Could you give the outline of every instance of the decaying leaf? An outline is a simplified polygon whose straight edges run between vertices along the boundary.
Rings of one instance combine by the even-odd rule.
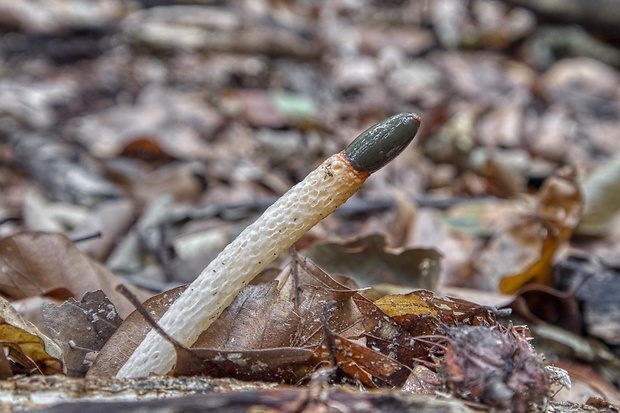
[[[375,234],[344,244],[326,243],[313,245],[307,256],[331,274],[342,274],[352,278],[362,287],[370,286],[374,284],[389,283],[416,288],[435,289],[439,273],[439,261],[442,255],[434,249],[407,249],[403,251],[390,250],[386,246],[383,236]]]
[[[65,374],[76,377],[83,377],[87,372],[89,365],[84,362],[87,353],[99,351],[120,325],[122,320],[117,313],[113,304],[107,299],[102,291],[87,292],[79,303],[71,298],[58,306],[47,303],[42,305],[42,313],[45,324],[51,336],[60,347],[63,353]]]
[[[5,299],[0,297],[0,344],[8,360],[12,362],[13,367],[20,373],[32,373],[37,372],[47,374],[59,373],[62,369],[62,353],[60,348],[55,344],[53,340],[43,334],[31,323],[23,319]]]
[[[419,324],[450,325],[466,324],[492,326],[497,324],[495,317],[501,310],[452,297],[441,297],[428,290],[417,290],[408,294],[400,295],[388,295],[378,300],[374,303],[389,316],[400,324],[405,326],[410,332],[414,332],[418,335],[434,334],[434,331],[429,331]],[[424,319],[434,321],[424,323]]]
[[[299,348],[277,348],[254,350],[220,350],[204,348],[188,348],[167,334],[157,323],[151,315],[139,301],[123,284],[116,288],[124,294],[136,307],[137,311],[149,325],[159,333],[169,344],[173,346],[177,357],[172,376],[183,376],[206,375],[213,377],[233,377],[237,379],[271,381],[291,381],[304,375],[310,371],[308,360],[312,355],[312,351]],[[303,364],[307,365],[305,370]]]
[[[309,259],[297,255],[291,262],[276,278],[277,284],[256,286],[256,293],[250,295],[254,288],[246,288],[220,317],[196,342],[196,346],[233,349],[246,348],[264,348],[285,346],[302,347],[315,347],[323,342],[321,314],[323,310],[323,303],[333,300],[337,301],[338,315],[332,319],[331,326],[334,331],[348,337],[360,335],[364,330],[360,322],[362,316],[353,299],[357,292],[340,283],[318,267]],[[268,296],[262,291],[270,290]]]
[[[396,360],[379,352],[338,335],[334,335],[330,337],[331,341],[331,346],[320,346],[315,352],[319,360],[328,360],[333,357],[338,368],[350,378],[354,379],[368,388],[388,387],[401,387],[405,382],[411,372],[409,368]]]
[[[0,274],[0,293],[12,300],[31,296],[44,295],[63,300],[73,297],[80,300],[87,291],[102,290],[113,303],[121,316],[128,314],[132,309],[125,299],[116,292],[114,287],[122,281],[104,267],[80,252],[68,238],[61,234],[51,234],[35,232],[22,232],[0,240],[0,265],[5,269]],[[146,293],[137,292],[146,299]]]

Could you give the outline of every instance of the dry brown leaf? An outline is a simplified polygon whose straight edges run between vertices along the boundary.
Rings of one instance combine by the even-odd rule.
[[[286,382],[297,381],[308,374],[316,363],[307,363],[313,354],[310,350],[298,348],[275,348],[260,350],[220,350],[204,348],[188,348],[167,334],[157,323],[152,316],[133,294],[123,285],[117,287],[136,307],[137,311],[151,327],[157,331],[174,348],[176,356],[176,362],[172,372],[173,376],[184,376],[207,375],[213,377],[232,377],[237,379]]]
[[[403,364],[392,358],[372,349],[338,335],[331,336],[332,342],[326,346],[321,346],[314,352],[319,360],[326,360],[335,359],[338,368],[350,378],[354,378],[368,388],[375,388],[388,386],[393,387],[400,387],[404,384],[411,372],[411,370]]]
[[[0,240],[0,276],[0,293],[11,299],[18,299],[33,296],[43,295],[63,300],[73,297],[80,300],[87,291],[102,290],[113,303],[122,317],[132,311],[131,305],[115,291],[114,287],[122,281],[100,264],[92,260],[78,250],[70,240],[61,234],[51,234],[35,232],[21,232]],[[137,292],[144,298],[148,295],[143,292]]]
[[[50,374],[59,373],[62,369],[62,351],[53,340],[43,334],[31,323],[22,319],[8,301],[0,296],[0,340],[3,348],[8,348],[8,359],[21,366],[29,370],[34,368],[38,371],[45,374]]]
[[[98,352],[120,325],[122,320],[117,313],[115,308],[102,291],[87,292],[79,303],[71,298],[58,306],[47,303],[42,305],[42,313],[45,324],[51,336],[60,347],[63,353],[65,374],[76,377],[84,377],[89,367],[84,361],[86,355],[90,352]]]
[[[334,280],[308,260],[299,256],[279,274],[276,281],[246,287],[216,321],[198,339],[193,347],[206,356],[212,356],[238,353],[248,360],[257,360],[261,357],[271,356],[267,349],[281,355],[285,354],[284,348],[298,358],[309,357],[305,349],[314,349],[323,342],[323,331],[321,319],[322,303],[332,300],[337,301],[338,315],[332,319],[332,328],[339,334],[355,338],[364,332],[361,313],[352,298],[357,293]],[[137,313],[132,313],[100,352],[88,375],[101,376],[114,376],[149,330],[148,323]],[[186,287],[180,287],[154,297],[143,304],[156,321]],[[276,357],[261,360],[273,371],[279,370]],[[252,377],[251,372],[233,369],[229,366],[228,370],[238,377]],[[301,368],[295,377],[285,376],[287,380],[299,378],[308,371]],[[177,371],[187,373],[191,366],[184,365],[176,367]],[[222,369],[218,367],[209,374],[222,374]],[[271,375],[273,379],[280,380],[282,376]]]
[[[413,366],[421,360],[429,355],[425,344],[416,340],[412,334],[390,317],[389,317],[376,305],[369,300],[359,294],[354,298],[357,306],[364,315],[363,319],[365,332],[364,337],[366,341],[366,346],[372,349],[390,357],[407,366]]]
[[[334,299],[337,303],[338,317],[333,318],[331,326],[339,334],[352,338],[363,333],[363,327],[360,322],[362,315],[352,299],[357,293],[331,277],[307,258],[296,256],[276,279],[277,283],[252,286],[243,290],[236,299],[211,327],[200,336],[194,346],[228,349],[253,349],[285,346],[311,348],[323,343],[321,315],[324,303]]]
[[[230,377],[242,380],[247,380],[281,382],[296,382],[310,373],[317,363],[311,359],[313,355],[311,350],[299,348],[277,348],[253,350],[221,350],[201,348],[182,348],[175,346],[177,357],[177,363],[172,374],[177,377],[183,376],[206,375],[212,377]]]

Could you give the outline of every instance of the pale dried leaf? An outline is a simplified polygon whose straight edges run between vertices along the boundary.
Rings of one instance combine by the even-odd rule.
[[[0,339],[8,344],[12,343],[18,347],[28,359],[33,361],[42,372],[47,373],[59,372],[62,367],[62,351],[53,340],[42,333],[31,323],[23,319],[10,304],[8,301],[0,296]]]
[[[43,319],[52,338],[62,349],[65,363],[64,370],[68,376],[83,377],[86,373],[89,366],[83,362],[88,352],[98,352],[121,324],[122,320],[117,313],[115,308],[102,291],[87,292],[79,303],[71,298],[60,305],[44,304],[42,308]]]

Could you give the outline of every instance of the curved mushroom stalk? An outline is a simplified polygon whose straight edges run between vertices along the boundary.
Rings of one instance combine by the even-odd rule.
[[[420,118],[415,114],[401,113],[383,121],[365,131],[343,151],[330,157],[302,181],[288,191],[235,239],[206,267],[198,277],[170,307],[157,323],[168,333],[187,347],[191,346],[251,280],[280,254],[291,246],[312,227],[340,206],[358,190],[370,174],[386,164],[400,153],[414,137],[420,125]],[[176,358],[174,348],[152,329],[118,373],[116,377],[145,377],[152,373],[165,374],[173,368]]]

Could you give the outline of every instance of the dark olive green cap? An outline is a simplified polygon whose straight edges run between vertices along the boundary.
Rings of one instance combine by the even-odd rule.
[[[372,173],[383,167],[401,153],[412,140],[417,132],[420,125],[421,119],[418,115],[411,113],[400,113],[382,121],[369,128],[357,137],[344,151],[345,155],[351,164],[357,171],[362,172]]]

